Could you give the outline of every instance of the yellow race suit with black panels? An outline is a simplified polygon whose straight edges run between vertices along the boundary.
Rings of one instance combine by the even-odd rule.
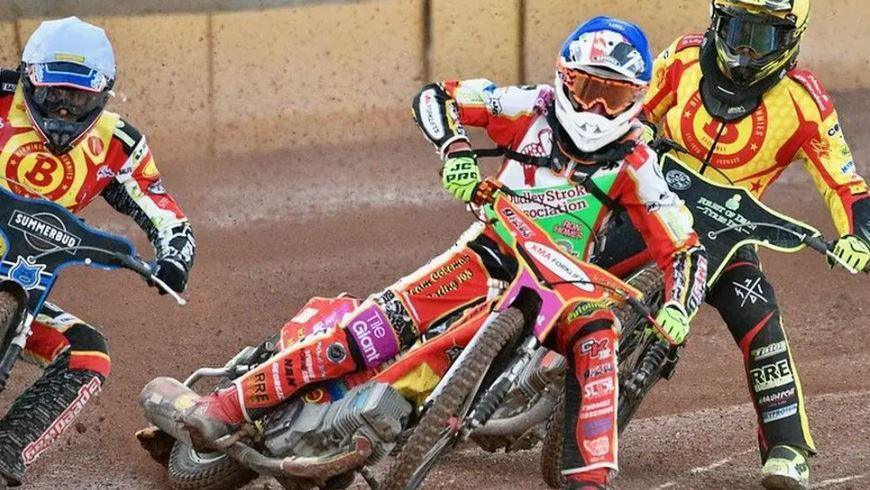
[[[759,198],[793,162],[802,161],[828,206],[840,235],[855,234],[870,242],[870,199],[866,183],[858,174],[831,98],[814,75],[806,70],[794,68],[763,94],[757,107],[741,119],[726,123],[711,115],[705,106],[700,87],[704,75],[701,58],[705,35],[688,35],[680,38],[659,55],[654,66],[654,77],[645,102],[646,119],[657,125],[664,136],[674,140],[689,152],[676,155],[711,180],[739,185]],[[707,302],[717,308],[742,351],[749,390],[757,413],[759,443],[763,459],[774,445],[787,444],[815,451],[809,427],[801,385],[784,330],[774,290],[762,272],[754,248],[746,247],[739,251],[707,294]]]

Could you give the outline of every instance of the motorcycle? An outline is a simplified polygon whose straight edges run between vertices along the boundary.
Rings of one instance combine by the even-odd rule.
[[[807,224],[778,212],[763,204],[744,188],[711,181],[696,172],[669,152],[681,150],[675,143],[666,140],[658,142],[663,176],[671,189],[684,201],[694,216],[694,227],[708,254],[708,266],[707,287],[714,285],[732,258],[743,246],[759,246],[783,253],[796,253],[808,247],[842,266],[853,275],[859,273],[832,253],[832,244],[826,240],[818,230]],[[671,379],[679,359],[680,349],[648,335],[642,319],[632,330],[623,332],[619,353],[619,369],[620,389],[618,412],[618,426],[621,433],[637,412],[643,400],[661,379]],[[545,482],[552,488],[562,488],[561,461],[563,434],[564,407],[560,404],[554,407],[546,424],[541,456],[541,469]],[[554,387],[549,385],[548,390],[559,391]]]
[[[182,306],[186,301],[154,275],[150,266],[137,256],[134,246],[127,239],[104,232],[89,226],[65,208],[46,199],[22,197],[0,187],[0,393],[5,389],[13,367],[25,345],[33,322],[49,295],[61,271],[71,265],[84,265],[105,270],[124,268],[132,271],[168,293]]]
[[[655,296],[661,288],[660,274],[647,269],[632,279],[642,290],[564,252],[508,197],[514,192],[490,179],[479,187],[477,204],[487,211],[487,217],[501,224],[507,232],[503,240],[512,249],[519,265],[514,281],[488,301],[460,313],[436,335],[382,371],[363,376],[364,382],[355,386],[344,384],[350,390],[336,398],[334,386],[316,386],[272,409],[265,416],[218,441],[208,453],[197,450],[180,424],[180,415],[198,396],[193,387],[204,378],[220,378],[219,386],[225,386],[291,342],[316,334],[319,330],[332,328],[359,303],[348,297],[312,300],[282,331],[279,337],[258,347],[247,347],[220,369],[200,369],[182,383],[168,378],[157,378],[144,388],[139,401],[152,426],[136,435],[154,459],[167,467],[171,484],[177,488],[237,488],[259,475],[273,476],[286,488],[346,488],[359,472],[372,488],[414,488],[420,484],[441,455],[485,426],[510,394],[527,393],[523,403],[514,399],[515,407],[547,406],[539,388],[552,383],[551,374],[564,368],[557,362],[539,362],[546,355],[540,347],[568,307],[582,301],[594,309],[613,309],[626,326],[641,318],[653,325],[652,311],[641,301],[645,292]],[[444,351],[449,347],[458,351],[454,362],[429,390],[399,394],[396,381],[430,351]],[[517,427],[534,427],[547,418],[548,412],[539,408],[530,416],[519,409],[520,421],[505,416],[496,421],[518,433]],[[370,469],[393,451],[395,458],[383,484]]]

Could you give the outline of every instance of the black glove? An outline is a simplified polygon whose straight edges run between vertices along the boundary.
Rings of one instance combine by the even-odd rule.
[[[180,262],[174,259],[166,257],[157,261],[153,269],[153,275],[162,281],[173,290],[179,294],[185,291],[188,278],[188,272]],[[167,294],[163,289],[158,287],[159,295]],[[150,286],[157,286],[151,282]]]

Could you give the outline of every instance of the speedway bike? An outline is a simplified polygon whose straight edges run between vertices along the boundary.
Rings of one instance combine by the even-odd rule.
[[[612,309],[628,323],[632,316],[653,324],[652,313],[643,301],[645,289],[654,296],[660,288],[660,278],[646,273],[640,275],[641,290],[565,252],[510,199],[513,191],[490,179],[477,188],[477,204],[486,211],[491,226],[498,221],[519,265],[515,279],[493,299],[462,313],[444,332],[423,343],[418,349],[442,349],[438,342],[448,342],[461,350],[447,371],[425,397],[402,397],[391,385],[391,374],[404,368],[404,361],[415,365],[414,351],[329,403],[320,403],[326,390],[319,386],[291,398],[250,424],[216,442],[207,452],[196,449],[179,421],[183,410],[198,396],[194,390],[202,380],[216,377],[220,388],[266,360],[288,342],[336,325],[342,316],[357,305],[352,298],[315,299],[296,316],[309,328],[296,331],[283,329],[279,337],[259,346],[244,349],[222,368],[198,370],[183,382],[159,377],[143,389],[140,400],[147,418],[155,425],[136,434],[145,449],[166,468],[174,488],[237,488],[259,475],[274,476],[286,489],[347,488],[359,472],[372,488],[414,488],[420,485],[434,464],[453,447],[484,427],[508,396],[524,390],[534,397],[534,388],[550,383],[546,373],[538,373],[536,385],[527,374],[541,365],[541,345],[569,308],[581,303],[592,309]],[[392,451],[394,459],[382,480],[370,468],[385,459]],[[519,424],[530,427],[546,419],[546,412]],[[553,372],[560,370],[557,363],[550,366]],[[507,425],[517,427],[509,417]]]
[[[150,265],[139,258],[133,245],[126,238],[110,234],[89,226],[62,206],[43,198],[22,197],[0,187],[0,392],[4,391],[14,365],[25,346],[32,324],[51,292],[61,271],[70,265],[84,265],[105,270],[129,269],[169,294],[182,306],[186,301],[154,275]]]
[[[707,288],[715,284],[732,257],[743,247],[759,246],[782,253],[796,253],[809,248],[827,257],[831,262],[839,264],[852,274],[859,273],[832,253],[832,243],[827,241],[818,230],[807,224],[778,212],[763,204],[743,187],[713,182],[690,168],[671,153],[680,149],[674,142],[663,140],[658,142],[662,174],[671,189],[682,199],[693,214],[695,229],[707,252],[708,265]],[[680,349],[649,335],[641,320],[632,330],[623,332],[619,353],[619,367],[620,389],[618,411],[618,426],[620,433],[627,427],[646,397],[659,380],[669,380],[674,374],[679,358]],[[542,446],[541,467],[545,482],[552,488],[561,488],[563,483],[560,466],[563,437],[564,408],[560,397],[547,422]]]

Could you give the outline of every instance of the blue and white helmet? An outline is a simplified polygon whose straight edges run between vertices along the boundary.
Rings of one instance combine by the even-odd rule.
[[[555,108],[557,120],[579,151],[587,153],[596,151],[624,136],[631,129],[635,119],[642,109],[642,100],[651,79],[653,59],[646,36],[638,25],[604,16],[594,18],[579,26],[564,42],[559,56],[555,82],[556,95]]]
[[[46,147],[56,154],[66,153],[93,126],[103,111],[116,76],[115,56],[111,43],[103,29],[73,17],[42,22],[26,43],[22,56],[22,83],[27,112],[35,126],[43,137]]]

